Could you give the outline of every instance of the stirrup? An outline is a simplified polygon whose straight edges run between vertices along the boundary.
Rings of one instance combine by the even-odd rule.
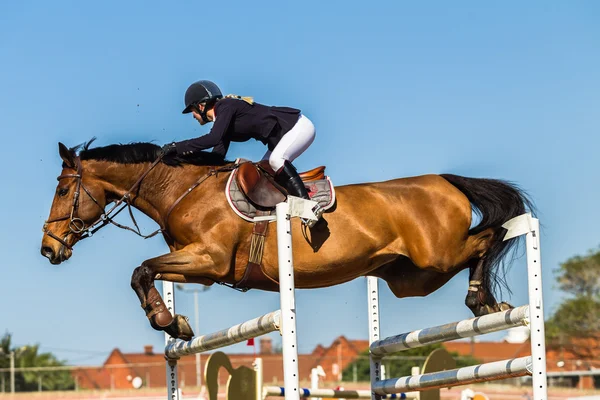
[[[321,218],[321,217],[324,212],[323,208],[318,203],[313,207],[312,211],[315,215],[316,216],[316,220],[303,218],[300,218],[303,224],[310,228],[314,227],[316,224]]]

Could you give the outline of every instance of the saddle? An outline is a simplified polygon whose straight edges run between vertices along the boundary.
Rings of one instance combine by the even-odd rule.
[[[236,182],[241,190],[256,207],[264,209],[273,209],[277,204],[286,200],[288,194],[287,189],[277,183],[274,178],[276,174],[265,159],[257,163],[247,162],[240,165],[236,175]],[[311,182],[325,179],[325,166],[320,166],[305,172],[298,173],[303,182]]]
[[[275,173],[266,160],[255,162],[240,159],[236,161],[237,166],[228,180],[225,191],[226,197],[231,207],[236,214],[245,220],[253,224],[246,270],[242,279],[232,286],[237,289],[245,291],[252,287],[265,290],[278,290],[278,283],[275,277],[271,277],[265,274],[262,267],[262,259],[269,223],[275,213],[276,204],[287,201],[288,192],[286,188],[278,184],[275,180]],[[308,193],[312,200],[318,202],[325,211],[332,208],[335,203],[335,192],[332,182],[325,174],[325,165],[298,174],[305,184]]]

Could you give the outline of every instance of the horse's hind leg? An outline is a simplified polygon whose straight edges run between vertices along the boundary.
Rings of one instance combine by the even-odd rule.
[[[489,279],[484,274],[484,270],[485,258],[483,257],[478,259],[474,259],[469,262],[470,266],[469,283],[468,293],[464,302],[476,317],[495,312],[507,310],[514,307],[505,302],[498,303],[491,291]]]

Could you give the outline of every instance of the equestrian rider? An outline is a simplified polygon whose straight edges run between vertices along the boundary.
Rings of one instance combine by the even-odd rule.
[[[184,97],[185,107],[182,113],[192,113],[194,118],[202,125],[213,122],[213,126],[208,134],[192,139],[166,144],[161,148],[165,156],[176,155],[190,155],[198,151],[213,148],[212,152],[225,157],[231,142],[243,142],[253,139],[260,141],[269,148],[261,160],[267,160],[275,173],[275,180],[289,191],[290,195],[306,199],[310,198],[302,181],[291,162],[306,150],[315,139],[315,129],[313,123],[297,109],[288,107],[268,106],[254,102],[252,98],[229,95],[224,97],[216,84],[207,80],[200,80],[189,86]],[[319,206],[313,212],[319,218],[323,212]],[[309,227],[314,225],[316,221],[304,221]]]

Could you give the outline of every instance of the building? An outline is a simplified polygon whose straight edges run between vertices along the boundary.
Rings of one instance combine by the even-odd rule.
[[[144,346],[143,351],[139,353],[124,353],[115,348],[101,367],[76,369],[73,373],[79,387],[87,389],[129,389],[133,387],[166,387],[165,359],[162,350],[155,352],[151,346]],[[319,345],[309,354],[299,354],[299,368],[300,380],[306,384],[310,381],[310,370],[320,364],[326,374],[324,382],[340,382],[342,371],[359,357],[363,357],[369,346],[368,340],[350,340],[343,336],[339,336],[327,347]],[[471,356],[484,363],[530,355],[530,346],[527,335],[515,328],[502,342],[483,342],[475,340],[462,340],[443,343],[444,347],[451,353],[455,352],[460,356]],[[271,385],[281,384],[283,380],[282,354],[274,350],[271,339],[267,337],[259,338],[259,351],[257,355],[263,359],[263,378],[265,383]],[[565,351],[548,349],[547,354],[548,371],[566,371],[587,370],[600,367],[600,361],[589,361],[583,362],[573,355]],[[196,372],[195,357],[189,356],[178,360],[180,387],[196,386]],[[244,365],[251,367],[254,360],[254,354],[228,354],[234,368]],[[577,378],[577,387],[584,389],[594,388],[594,378],[588,377]],[[219,376],[220,384],[226,384],[227,374],[223,373]],[[202,354],[202,371],[209,355]]]
[[[87,367],[73,370],[73,375],[79,388],[86,389],[129,389],[141,386],[149,388],[158,387],[166,387],[165,357],[163,351],[155,352],[152,345],[143,346],[143,352],[137,353],[124,353],[117,348],[112,351],[102,366],[95,368]],[[259,354],[263,361],[263,380],[268,383],[283,382],[282,354],[274,351],[271,339],[263,336],[259,341]],[[178,360],[180,387],[196,386],[196,360],[194,356],[189,356]],[[310,379],[310,370],[314,363],[314,353],[299,355],[299,371],[301,379]],[[251,354],[228,354],[234,369],[242,365],[251,367],[255,357]],[[202,372],[210,353],[201,355]],[[220,384],[226,384],[227,374],[220,374]]]

